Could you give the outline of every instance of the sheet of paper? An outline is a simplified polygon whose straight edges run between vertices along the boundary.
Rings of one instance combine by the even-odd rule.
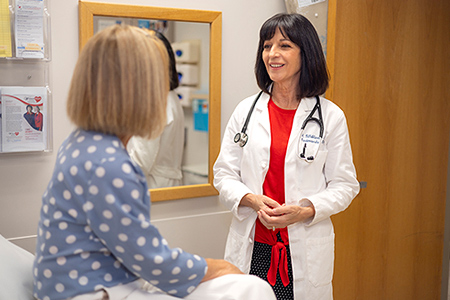
[[[298,13],[302,15],[308,19],[312,23],[316,30],[318,34],[325,56],[326,56],[327,42],[328,15],[328,0],[285,0],[286,8],[289,13]]]
[[[12,57],[11,44],[11,32],[10,17],[9,4],[9,0],[0,0],[0,57]]]
[[[1,148],[2,152],[42,151],[47,149],[47,121],[48,117],[47,112],[47,89],[44,87],[0,87],[1,101]]]
[[[326,0],[298,0],[298,7],[303,7],[318,3],[325,1]]]
[[[16,57],[31,58],[44,58],[44,32],[43,28],[44,24],[44,5],[43,0],[16,0],[15,13],[15,30],[16,52]]]
[[[0,90],[0,152],[3,152],[1,151],[2,147],[2,109],[1,92],[1,88]]]

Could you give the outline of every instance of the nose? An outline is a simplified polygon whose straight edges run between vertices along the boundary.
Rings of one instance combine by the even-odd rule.
[[[269,57],[277,57],[279,54],[279,50],[276,46],[272,46],[270,49],[269,53]]]
[[[279,54],[279,52],[277,48],[276,47],[272,47],[270,50],[269,55],[271,57],[277,57]]]

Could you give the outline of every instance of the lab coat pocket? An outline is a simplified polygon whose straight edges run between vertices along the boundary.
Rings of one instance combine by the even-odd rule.
[[[321,150],[312,162],[307,162],[302,159],[297,159],[297,163],[300,176],[298,176],[299,180],[298,185],[297,185],[302,191],[311,193],[316,191],[322,182],[324,177],[323,172],[324,166],[327,158],[328,152],[327,150]]]
[[[312,162],[309,162],[309,163],[304,160],[301,160],[305,163],[306,163],[309,169],[315,169],[321,171],[323,168],[325,164],[328,154],[328,150],[324,149],[325,150],[320,150],[318,151],[316,156]]]
[[[244,260],[245,256],[242,252],[243,248],[245,248],[243,244],[244,238],[243,236],[238,233],[231,227],[228,235],[226,249],[224,258],[236,266],[242,271],[244,267]]]
[[[315,287],[326,285],[331,283],[333,275],[334,261],[334,238],[335,236],[334,233],[330,236],[321,238],[312,238],[308,239],[306,243],[307,249],[307,258],[308,278],[311,284]]]

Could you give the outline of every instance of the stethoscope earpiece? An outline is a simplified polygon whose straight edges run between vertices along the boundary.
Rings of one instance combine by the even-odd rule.
[[[307,161],[308,162],[312,162],[314,160],[314,156],[311,156],[305,157],[305,153],[304,153],[306,149],[306,147],[304,147],[303,149],[303,153],[300,153],[299,157]],[[306,146],[306,144],[304,145]]]
[[[302,159],[309,163],[313,162],[318,152],[318,150],[323,139],[324,126],[323,123],[322,112],[320,103],[320,99],[317,95],[316,97],[316,104],[309,115],[307,117],[304,121],[301,127],[300,140],[301,141],[302,139],[304,130],[308,122],[312,121],[318,124],[320,129],[318,145],[315,150],[315,154],[314,155],[306,156],[306,149],[307,145],[306,140],[303,146],[302,152],[299,151],[299,156]],[[318,116],[319,118],[312,117],[317,110]],[[300,142],[299,144],[299,149],[300,151]]]

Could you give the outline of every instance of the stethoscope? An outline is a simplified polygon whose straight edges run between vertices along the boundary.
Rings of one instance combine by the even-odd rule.
[[[310,113],[304,121],[301,127],[300,139],[298,152],[299,157],[307,162],[312,162],[317,155],[319,147],[323,140],[323,135],[324,129],[321,106],[319,97],[315,96],[316,100],[316,104]],[[248,136],[246,133],[249,121],[255,106],[261,95],[262,91],[261,90],[256,97],[249,111],[243,126],[240,133],[239,131],[234,137],[234,142],[239,144],[240,147],[244,147],[248,141]],[[310,121],[315,122],[319,125],[319,138],[314,135],[304,135],[304,131],[306,126]],[[307,148],[307,144],[316,145],[315,147],[314,154],[308,155],[306,153]],[[318,114],[318,118],[314,117],[316,110]],[[302,148],[301,143],[304,143]]]

